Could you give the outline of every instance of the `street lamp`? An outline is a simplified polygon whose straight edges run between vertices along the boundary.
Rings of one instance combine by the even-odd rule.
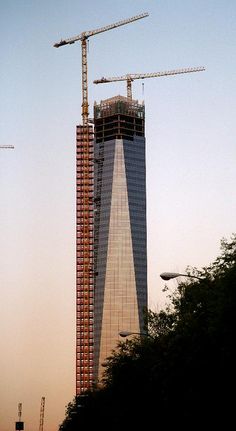
[[[126,337],[130,336],[131,335],[135,335],[144,336],[148,337],[153,338],[151,335],[145,332],[141,332],[125,331],[120,331],[119,334],[120,336],[125,338]]]
[[[119,334],[120,336],[125,338],[126,337],[132,335],[141,335],[148,336],[146,335],[148,334],[139,332],[127,331],[120,331]]]
[[[186,277],[193,278],[200,280],[202,280],[202,278],[197,276],[186,274],[177,273],[169,272],[164,272],[160,274],[160,276],[163,280],[168,281],[168,280],[182,276]]]

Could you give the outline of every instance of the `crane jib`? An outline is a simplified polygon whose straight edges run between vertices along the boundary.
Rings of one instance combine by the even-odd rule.
[[[117,22],[100,28],[85,32],[83,32],[75,37],[63,40],[62,39],[59,43],[55,43],[53,46],[57,48],[64,45],[71,44],[79,40],[81,41],[99,33],[107,31],[118,27],[127,24],[131,23],[135,21],[146,17],[150,15],[146,12],[139,15],[120,21]]]

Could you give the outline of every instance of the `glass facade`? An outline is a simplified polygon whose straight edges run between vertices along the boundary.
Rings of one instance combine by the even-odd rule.
[[[147,307],[147,264],[146,241],[146,177],[144,123],[144,106],[120,96],[102,102],[94,107],[95,132],[94,155],[95,159],[94,180],[94,284],[94,374],[95,380],[99,381],[103,370],[102,364],[116,346],[119,340],[119,331],[126,330],[137,332],[143,331],[143,312]]]

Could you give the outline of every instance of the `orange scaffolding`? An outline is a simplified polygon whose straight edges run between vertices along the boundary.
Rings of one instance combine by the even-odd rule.
[[[93,317],[94,311],[94,210],[93,196],[94,180],[94,169],[93,128],[89,125],[78,125],[76,131],[76,395],[79,395],[86,390],[92,388],[93,382],[93,338],[94,330],[93,325],[94,321]]]

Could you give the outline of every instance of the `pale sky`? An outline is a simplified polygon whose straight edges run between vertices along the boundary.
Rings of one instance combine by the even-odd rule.
[[[205,72],[135,81],[133,85],[133,97],[146,103],[146,131],[149,307],[157,311],[165,302],[162,290],[164,283],[158,275],[164,271],[184,272],[188,264],[200,268],[211,263],[220,252],[220,241],[222,237],[230,238],[235,229],[236,152],[235,147],[236,125],[235,117],[236,91],[236,4],[234,0],[92,0],[88,2],[80,0],[0,0],[1,73],[0,88],[0,145],[14,145],[15,150],[0,150],[0,244],[1,250],[0,273],[1,298],[0,327],[1,352],[0,361],[0,431],[12,431],[16,424],[18,403],[22,402],[25,431],[38,430],[41,396],[46,397],[44,431],[56,431],[64,416],[66,405],[73,399],[75,392],[75,126],[81,123],[81,43],[54,49],[54,42],[148,11],[150,16],[131,24],[90,38],[88,59],[90,116],[93,116],[93,103],[118,94],[126,95],[125,82],[94,86],[93,79],[132,73],[147,73],[189,67],[206,66]]]

